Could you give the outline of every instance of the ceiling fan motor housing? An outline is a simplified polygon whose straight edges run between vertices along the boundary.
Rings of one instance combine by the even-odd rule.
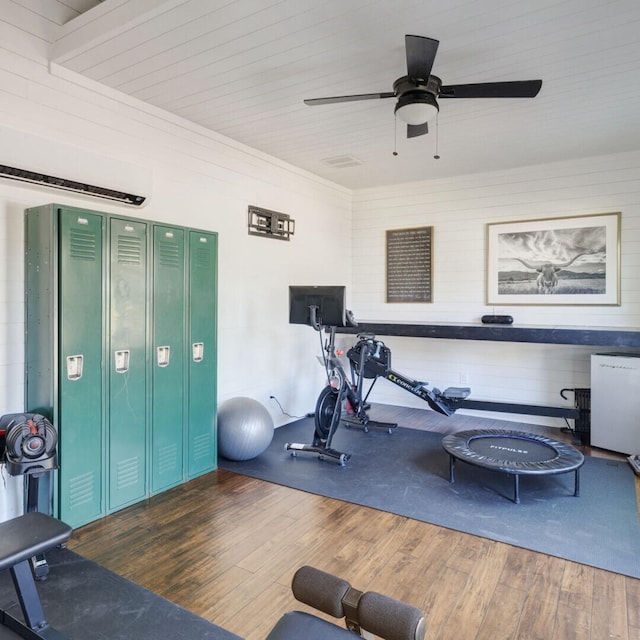
[[[440,79],[435,76],[430,76],[426,83],[422,80],[417,80],[404,75],[393,83],[394,92],[398,98],[394,111],[397,114],[400,109],[404,109],[403,114],[407,114],[409,105],[428,105],[439,112],[439,106],[436,99],[441,85]],[[426,122],[426,117],[421,117],[425,110],[420,109],[416,109],[414,114],[399,116],[411,125],[418,125]]]
[[[419,94],[430,93],[435,99],[439,94],[442,84],[441,79],[434,75],[430,75],[427,80],[414,78],[407,76],[403,76],[397,79],[393,85],[393,89],[396,96],[402,97],[408,94]]]

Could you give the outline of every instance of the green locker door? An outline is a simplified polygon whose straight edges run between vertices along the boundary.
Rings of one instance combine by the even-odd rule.
[[[189,232],[189,271],[188,368],[187,447],[188,478],[192,478],[215,468],[217,464],[216,405],[216,322],[217,258],[217,234],[193,231]]]
[[[59,209],[59,342],[60,346],[59,379],[59,498],[60,518],[75,527],[96,519],[104,513],[103,494],[104,471],[103,460],[103,340],[103,217],[89,212]]]
[[[146,354],[147,336],[147,226],[144,222],[111,218],[110,223],[110,337],[108,353],[109,365],[108,466],[109,488],[108,509],[113,510],[144,498],[146,494],[147,478],[146,456],[147,446],[147,359]]]
[[[184,363],[185,295],[185,229],[157,225],[153,229],[153,336],[151,462],[151,491],[156,492],[183,481],[183,463]]]

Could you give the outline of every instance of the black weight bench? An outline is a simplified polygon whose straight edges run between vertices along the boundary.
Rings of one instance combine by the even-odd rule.
[[[420,610],[403,602],[375,592],[364,592],[353,589],[347,581],[309,566],[304,566],[296,571],[292,581],[293,596],[299,601],[338,619],[345,618],[346,629],[309,613],[301,611],[291,611],[282,616],[268,635],[266,640],[294,640],[301,638],[308,640],[349,640],[368,632],[386,640],[423,640],[425,633],[425,618]]]
[[[46,620],[38,593],[30,562],[31,558],[45,553],[49,550],[68,541],[73,529],[66,524],[52,517],[39,512],[31,512],[13,519],[0,523],[0,572],[9,568],[24,618],[24,623],[6,611],[0,609],[0,622],[26,640],[67,640],[67,638],[50,625]]]

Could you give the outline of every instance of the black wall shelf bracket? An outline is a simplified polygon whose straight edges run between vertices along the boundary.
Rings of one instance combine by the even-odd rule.
[[[257,207],[249,205],[248,210],[248,231],[249,235],[253,235],[266,237],[289,241],[295,230],[295,221],[286,214]]]

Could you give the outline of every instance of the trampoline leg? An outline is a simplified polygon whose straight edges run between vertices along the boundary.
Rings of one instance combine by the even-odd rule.
[[[519,474],[514,474],[514,501],[517,505],[518,504],[520,503],[519,490]]]
[[[575,485],[574,496],[577,497],[580,495],[580,484],[579,469],[575,469]]]
[[[450,483],[455,483],[454,472],[455,463],[455,459],[454,456],[450,455]]]

